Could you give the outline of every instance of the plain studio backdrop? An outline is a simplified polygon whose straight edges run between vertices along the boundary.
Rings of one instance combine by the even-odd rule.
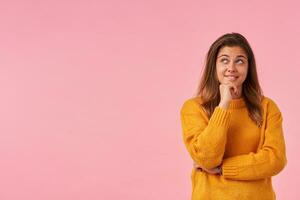
[[[277,199],[299,200],[300,165],[299,158],[299,89],[300,61],[299,48],[300,22],[299,3],[295,1],[203,1],[153,0],[149,1],[127,0],[90,1],[86,0],[48,0],[8,1],[0,0],[0,85],[1,89],[0,108],[0,200],[18,200],[22,199],[39,200],[97,200],[101,199],[152,200],[182,200],[190,198],[192,161],[183,145],[179,111],[183,102],[194,95],[198,84],[206,53],[214,40],[225,33],[232,32],[240,32],[249,40],[256,57],[260,83],[265,95],[273,98],[282,111],[284,119],[284,131],[287,147],[288,165],[279,175],[273,178]]]

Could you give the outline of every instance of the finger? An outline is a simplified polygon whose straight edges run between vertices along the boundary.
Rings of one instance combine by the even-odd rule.
[[[199,169],[204,169],[200,166],[198,165],[195,165],[194,168]]]
[[[234,85],[235,92],[237,95],[238,91],[237,86]]]
[[[200,168],[200,164],[199,166],[195,161],[193,164],[194,168]]]
[[[238,91],[238,90],[236,85],[231,83],[229,87],[230,87],[230,90],[231,88],[236,95]]]
[[[213,170],[202,170],[205,171],[206,173],[213,174],[217,174],[217,172]]]

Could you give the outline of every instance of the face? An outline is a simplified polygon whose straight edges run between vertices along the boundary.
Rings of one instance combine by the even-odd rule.
[[[218,54],[217,56],[216,65],[217,77],[220,83],[225,84],[229,82],[231,82],[237,86],[238,88],[242,88],[242,85],[246,78],[248,70],[248,61],[247,56],[245,52],[241,47],[237,46],[229,47],[230,46],[225,46],[220,49]]]

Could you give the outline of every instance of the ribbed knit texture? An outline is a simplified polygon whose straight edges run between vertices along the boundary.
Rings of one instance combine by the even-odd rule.
[[[201,105],[201,100],[198,96],[185,101],[180,112],[181,116],[183,139],[185,145],[192,159],[199,165],[205,168],[210,169],[218,166],[222,166],[222,175],[213,175],[193,168],[191,173],[192,187],[192,200],[232,200],[236,199],[241,200],[274,200],[276,197],[272,187],[271,177],[277,174],[283,169],[286,164],[286,158],[285,145],[282,128],[282,116],[280,111],[276,104],[270,98],[264,97],[262,103],[263,111],[263,125],[259,127],[250,119],[246,105],[243,98],[231,100],[228,110],[217,106],[209,120]]]

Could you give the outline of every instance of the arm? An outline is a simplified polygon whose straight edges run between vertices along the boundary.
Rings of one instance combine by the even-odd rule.
[[[275,103],[271,101],[269,106],[269,110],[267,114],[266,120],[266,126],[263,146],[255,153],[250,153],[246,155],[241,155],[227,158],[223,160],[222,171],[224,178],[235,180],[254,180],[261,179],[273,176],[279,173],[283,169],[287,162],[286,158],[285,145],[283,133],[282,128],[282,116],[278,108]]]
[[[206,115],[198,103],[192,100],[187,100],[183,105],[181,109],[181,122],[182,126],[183,136],[184,143],[189,153],[193,160],[201,166],[207,169],[211,169],[219,166],[222,162],[223,156],[225,149],[226,140],[230,119],[230,112],[220,107],[216,107],[210,119],[208,120]]]

